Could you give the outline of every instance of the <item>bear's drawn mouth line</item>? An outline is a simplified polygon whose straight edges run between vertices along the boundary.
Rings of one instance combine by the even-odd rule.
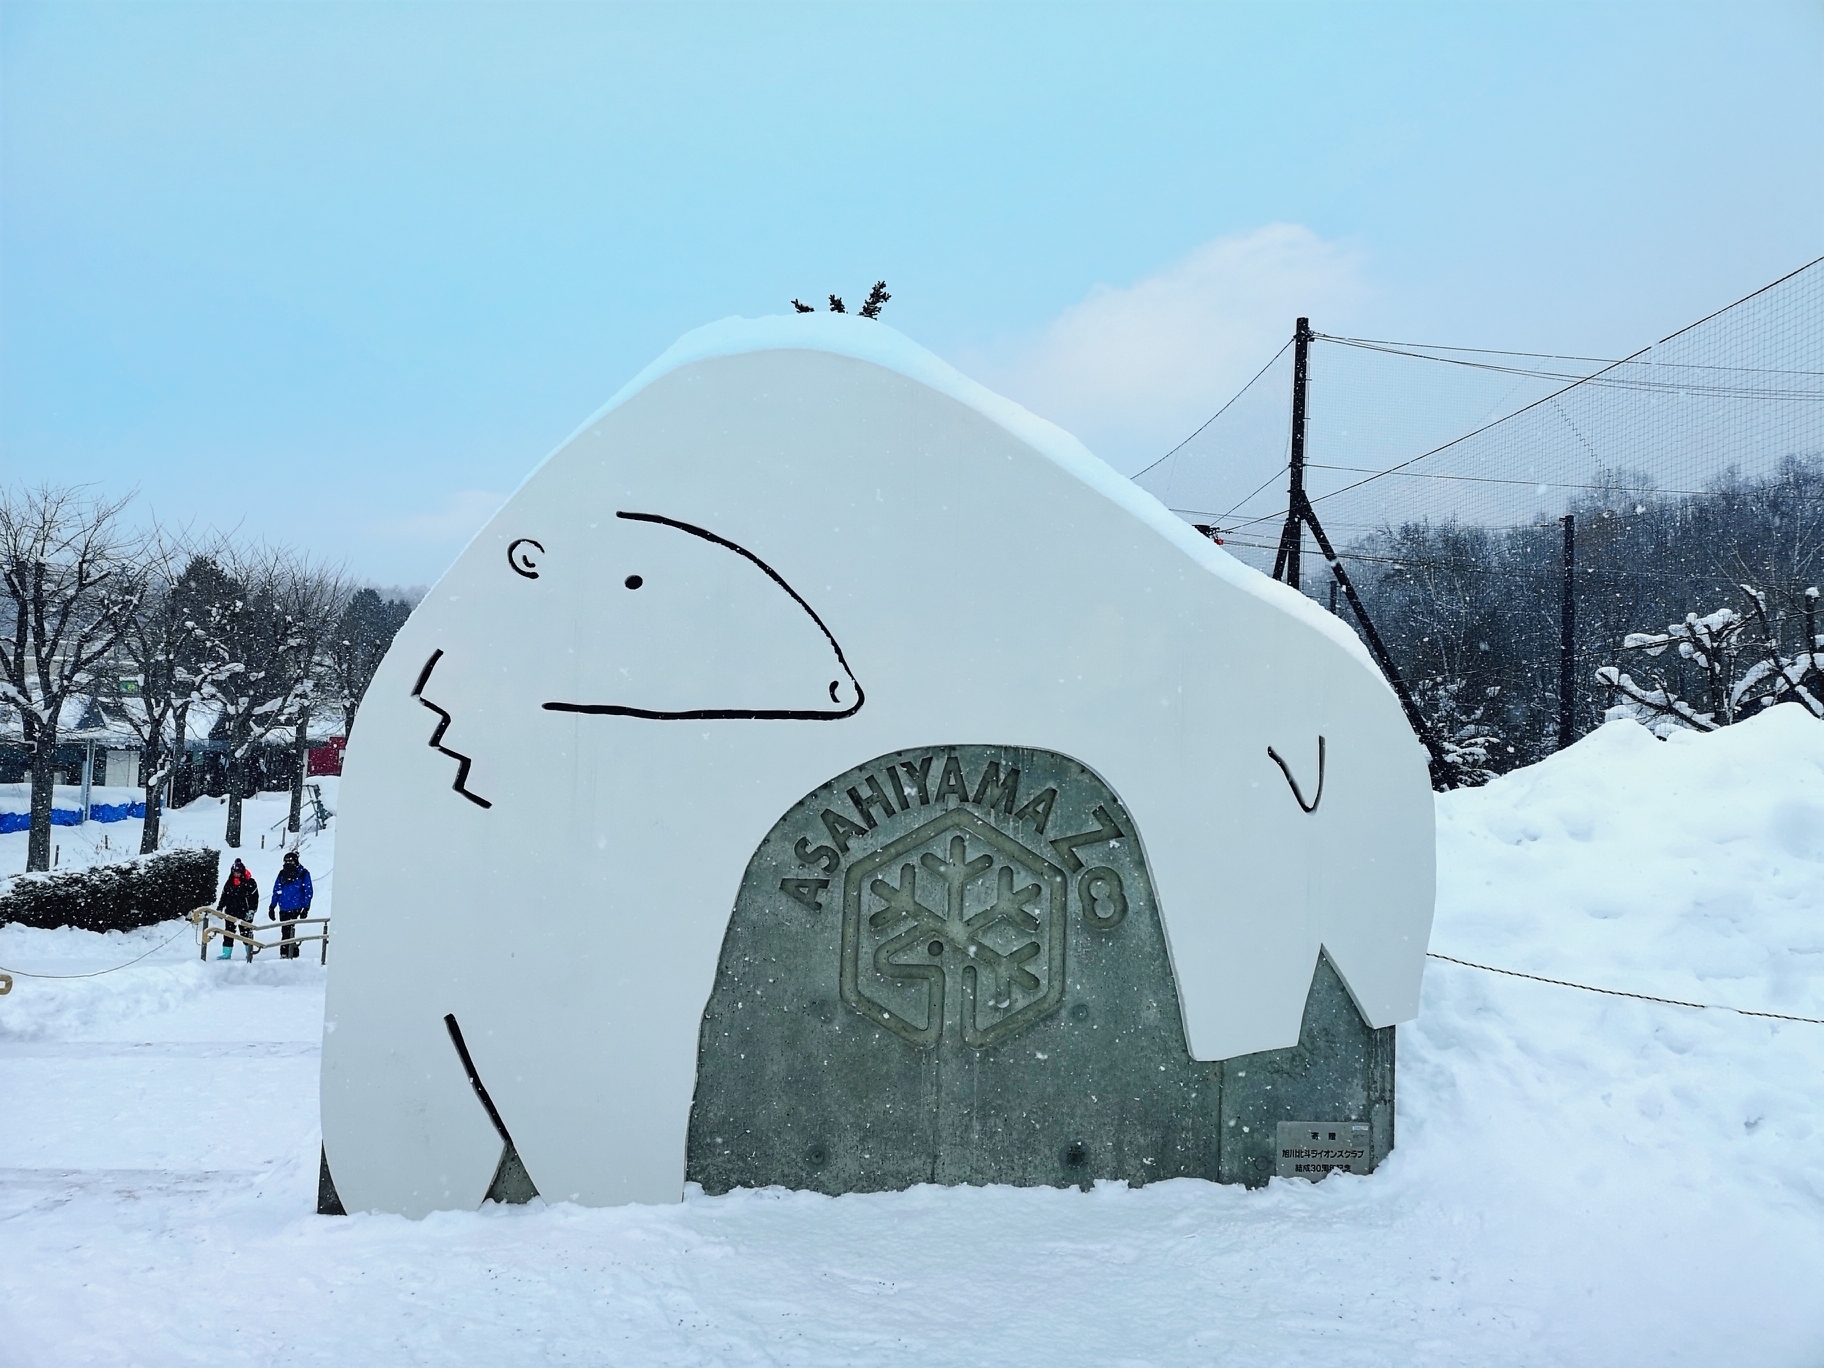
[[[866,697],[833,633],[807,601],[779,573],[749,549],[700,527],[658,514],[618,511],[617,518],[668,526],[734,552],[754,564],[797,603],[822,632],[857,695],[854,704],[840,711],[785,709],[720,709],[654,710],[621,705],[552,701],[541,704],[544,710],[592,715],[624,716],[649,720],[840,720],[854,715],[862,707]],[[832,681],[832,696],[840,682]]]
[[[457,771],[452,786],[453,790],[484,809],[491,808],[491,802],[466,789],[466,780],[472,764],[472,758],[441,745],[442,739],[452,720],[451,714],[422,696],[422,692],[434,668],[444,653],[440,647],[428,658],[410,694],[440,719],[428,741],[429,746],[444,755],[457,761]]]

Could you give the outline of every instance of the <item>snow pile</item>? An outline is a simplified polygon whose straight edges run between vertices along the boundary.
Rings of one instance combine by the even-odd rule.
[[[1479,789],[1448,794],[1439,801],[1440,918],[1431,949],[1561,979],[1596,973],[1601,984],[1664,997],[1824,1019],[1824,727],[1796,704],[1785,704],[1711,735],[1676,730],[1662,743],[1635,721],[1612,721],[1560,755]]]
[[[307,946],[308,971],[281,961],[275,953],[263,953],[250,965],[238,947],[234,962],[218,963],[220,941],[211,942],[208,961],[200,961],[196,926],[181,919],[125,932],[96,933],[68,928],[41,930],[11,924],[0,926],[0,965],[18,975],[13,992],[0,1007],[0,1043],[51,1039],[70,1040],[131,1034],[140,1019],[195,1005],[206,996],[250,985],[283,986],[322,981],[315,943]],[[87,977],[28,979],[22,975],[87,975],[116,965],[128,967]]]
[[[1400,1031],[1398,1149],[1378,1174],[1244,1190],[1182,1180],[1136,1190],[933,1189],[838,1198],[772,1191],[608,1211],[563,1205],[403,1218],[314,1218],[316,1075],[322,976],[314,961],[200,965],[183,937],[138,966],[96,980],[21,983],[0,1005],[0,1358],[25,1364],[601,1362],[651,1364],[1011,1363],[1481,1365],[1817,1365],[1824,1347],[1824,1027],[1593,994],[1433,961],[1420,1021]],[[1440,904],[1433,950],[1456,957],[1620,990],[1824,1018],[1824,725],[1784,706],[1719,733],[1657,742],[1634,723],[1612,723],[1545,764],[1440,800]],[[160,936],[14,930],[0,931],[0,963],[104,968]],[[306,856],[326,887],[327,839]]]

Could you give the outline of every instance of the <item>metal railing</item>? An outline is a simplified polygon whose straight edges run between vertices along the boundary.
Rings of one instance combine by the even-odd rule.
[[[188,915],[197,928],[200,959],[207,959],[210,941],[220,938],[231,948],[237,942],[248,947],[251,954],[288,945],[295,946],[311,941],[320,942],[320,964],[326,964],[330,918],[296,918],[270,923],[266,930],[281,932],[281,938],[269,941],[258,939],[259,925],[254,921],[223,912],[213,907],[198,907]],[[285,936],[284,931],[305,927],[320,927],[321,931]]]

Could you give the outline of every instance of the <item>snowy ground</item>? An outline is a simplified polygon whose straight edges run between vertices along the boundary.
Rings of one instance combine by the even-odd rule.
[[[1577,992],[1433,961],[1420,1021],[1400,1031],[1398,1149],[1377,1175],[1247,1191],[1188,1181],[1092,1191],[928,1189],[835,1199],[774,1191],[615,1211],[541,1206],[430,1217],[315,1218],[317,1054],[324,972],[312,961],[204,964],[187,932],[131,970],[73,982],[23,979],[0,1004],[0,1363],[663,1364],[1689,1364],[1820,1365],[1824,1355],[1824,1028]],[[1824,727],[1786,707],[1719,735],[1655,742],[1634,724],[1613,724],[1547,764],[1440,802],[1440,900],[1434,950],[1503,967],[1681,999],[1824,1018]],[[110,936],[0,928],[0,966],[52,973],[107,968],[160,943],[175,927]],[[176,815],[178,832],[220,837],[221,806],[205,802]],[[327,836],[304,852],[322,888],[334,856]]]

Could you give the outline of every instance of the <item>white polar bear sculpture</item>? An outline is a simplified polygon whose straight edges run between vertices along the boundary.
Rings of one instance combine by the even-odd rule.
[[[731,909],[750,854],[795,801],[847,768],[903,747],[981,743],[1050,749],[1090,765],[1121,798],[1143,835],[1192,1055],[1208,1061],[1296,1044],[1314,963],[1324,949],[1371,1027],[1415,1016],[1434,897],[1434,832],[1425,752],[1354,634],[1303,596],[1238,563],[1057,429],[970,381],[877,321],[823,314],[717,324],[686,336],[560,447],[485,526],[403,628],[363,701],[343,780],[321,1092],[326,1163],[344,1207],[409,1213],[480,1205],[502,1157],[501,1125],[545,1198],[593,1204],[679,1200],[701,1022]]]

